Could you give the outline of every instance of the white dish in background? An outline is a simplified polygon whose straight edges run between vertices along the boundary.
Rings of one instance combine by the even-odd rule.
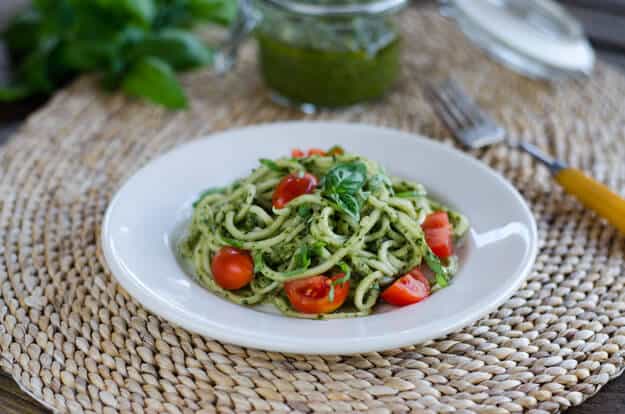
[[[364,125],[317,122],[295,122],[264,125],[222,132],[181,146],[153,161],[140,170],[123,185],[110,204],[103,224],[102,241],[105,259],[114,276],[129,293],[152,312],[184,328],[226,342],[259,349],[294,353],[341,354],[376,351],[410,345],[440,336],[467,325],[493,310],[513,294],[529,273],[537,252],[537,232],[533,216],[521,196],[505,179],[478,161],[452,148],[418,136],[394,130]],[[191,215],[193,202],[201,191],[210,187],[225,185],[246,174],[257,165],[259,158],[276,158],[289,153],[292,148],[328,148],[336,144],[341,145],[349,151],[379,161],[391,174],[422,182],[434,197],[456,208],[471,220],[471,230],[461,251],[459,271],[448,288],[439,291],[421,303],[360,318],[321,321],[290,318],[234,304],[215,295],[198,284],[179,264],[175,252],[180,230]]]

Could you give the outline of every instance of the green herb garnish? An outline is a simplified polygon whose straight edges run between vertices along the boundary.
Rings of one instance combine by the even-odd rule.
[[[297,213],[301,218],[306,219],[312,215],[312,207],[308,204],[303,204],[298,207],[297,212]]]
[[[444,288],[448,286],[449,282],[448,277],[444,274],[440,273],[436,273],[435,276],[435,281],[436,285],[440,287],[440,288]]]
[[[279,166],[273,161],[269,159],[259,159],[260,163],[268,168],[273,171],[281,173],[283,173],[287,170],[284,168]]]
[[[433,253],[429,247],[426,247],[425,255],[424,258],[428,266],[432,271],[435,275],[435,280],[437,285],[442,288],[448,286],[449,282],[449,278],[447,272],[442,265],[439,258]]]
[[[198,23],[217,23],[226,25],[236,16],[237,0],[37,0],[27,9],[12,20],[2,35],[15,67],[14,83],[0,89],[0,101],[14,101],[37,95],[42,96],[49,95],[82,73],[98,73],[104,87],[111,89],[121,88],[127,94],[146,99],[171,109],[179,109],[188,106],[187,98],[175,75],[175,71],[184,71],[212,64],[214,52],[191,29]]]
[[[360,220],[361,199],[359,195],[367,179],[367,169],[365,164],[361,162],[355,161],[354,162],[342,163],[334,167],[323,177],[321,185],[323,195],[334,202],[340,210],[357,222]]]
[[[222,237],[222,240],[230,246],[233,247],[238,248],[240,249],[244,247],[244,243],[235,239],[224,237]]]
[[[260,272],[260,271],[264,264],[263,255],[263,253],[259,251],[253,251],[252,256],[254,264],[254,271],[255,273]]]
[[[322,250],[326,245],[326,243],[322,241],[315,241],[310,247],[310,251],[316,256],[320,256],[322,252]]]
[[[338,263],[339,268],[344,272],[344,276],[336,280],[332,280],[330,284],[330,289],[328,293],[328,299],[330,302],[334,301],[335,291],[335,286],[341,285],[347,282],[351,277],[351,270],[346,263],[342,262]]]
[[[306,244],[302,244],[298,250],[295,255],[295,265],[297,270],[302,271],[308,269],[311,263],[310,252],[310,247]]]

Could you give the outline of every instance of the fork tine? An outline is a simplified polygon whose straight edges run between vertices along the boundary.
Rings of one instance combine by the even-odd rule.
[[[451,100],[455,102],[459,109],[461,111],[471,120],[473,124],[477,124],[487,122],[493,122],[479,107],[469,96],[459,84],[452,79],[448,79],[441,87],[446,91]]]
[[[472,148],[477,148],[498,142],[505,138],[505,131],[479,107],[477,103],[471,99],[455,81],[449,79],[439,84],[429,87],[433,108],[455,137],[467,147]]]
[[[466,119],[449,100],[442,92],[441,89],[431,85],[428,89],[430,97],[433,99],[435,109],[449,128],[459,130],[463,129],[466,125]]]
[[[452,97],[447,91],[441,88],[436,90],[437,96],[441,104],[446,110],[450,116],[457,120],[461,127],[467,127],[472,123],[470,118],[465,115],[459,106]]]
[[[454,119],[448,111],[436,97],[436,99],[433,104],[435,110],[444,123],[452,132],[455,135],[459,134],[462,128],[462,125],[458,123],[456,119]]]

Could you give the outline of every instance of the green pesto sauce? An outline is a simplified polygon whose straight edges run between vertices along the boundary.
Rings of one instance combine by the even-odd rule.
[[[259,42],[259,57],[262,74],[267,85],[281,95],[297,103],[309,103],[324,107],[336,107],[349,105],[359,102],[380,98],[392,85],[398,77],[400,65],[400,39],[397,38],[373,55],[369,55],[366,51],[340,51],[322,50],[298,46],[258,33],[257,38]]]

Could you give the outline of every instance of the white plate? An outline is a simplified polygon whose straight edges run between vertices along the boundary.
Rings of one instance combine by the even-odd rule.
[[[228,131],[190,142],[149,163],[124,184],[110,204],[103,225],[102,239],[105,258],[112,272],[123,287],[149,310],[176,324],[195,332],[226,342],[249,347],[282,352],[326,354],[368,352],[415,344],[447,333],[469,324],[496,308],[516,290],[530,271],[537,252],[537,234],[535,222],[524,200],[506,180],[483,164],[447,146],[413,135],[394,130],[355,124],[296,122],[265,125]],[[191,204],[203,189],[224,185],[249,173],[258,163],[258,158],[275,158],[289,153],[291,148],[330,147],[337,143],[351,151],[379,161],[389,173],[421,182],[436,198],[457,208],[469,217],[472,227],[461,253],[460,268],[451,285],[418,304],[360,318],[324,321],[289,318],[230,303],[206,290],[181,268],[174,253],[180,228],[191,215]]]

